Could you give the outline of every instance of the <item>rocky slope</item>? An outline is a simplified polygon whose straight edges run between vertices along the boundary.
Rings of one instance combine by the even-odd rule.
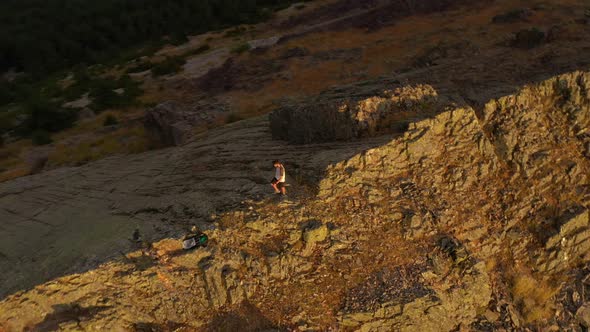
[[[67,272],[83,270],[133,249],[132,233],[137,228],[146,240],[152,241],[182,232],[184,226],[194,222],[208,227],[218,212],[230,209],[247,199],[260,200],[268,190],[267,185],[272,177],[271,162],[274,158],[285,158],[293,178],[305,176],[309,182],[317,181],[316,170],[370,147],[384,143],[384,137],[373,141],[345,143],[337,145],[291,146],[270,140],[267,119],[259,118],[238,123],[200,136],[197,140],[182,147],[146,153],[131,157],[116,157],[78,168],[66,168],[5,183],[0,184],[0,217],[3,231],[0,235],[1,295],[48,280]]]
[[[65,169],[1,184],[0,197],[3,206],[2,271],[2,291],[7,296],[0,304],[0,327],[8,331],[85,330],[135,331],[336,330],[385,331],[513,330],[518,329],[581,330],[590,323],[587,292],[590,225],[588,210],[590,203],[590,72],[575,71],[522,87],[514,93],[496,97],[484,103],[465,102],[464,93],[454,93],[430,84],[382,85],[381,93],[357,95],[357,99],[318,104],[317,112],[279,109],[269,122],[263,118],[235,123],[180,147],[131,157],[110,159],[77,169]],[[270,158],[285,158],[294,193],[287,202],[265,196]],[[185,225],[196,222],[209,227],[210,246],[186,253],[175,238]],[[286,127],[317,128],[331,134],[326,136],[279,130],[306,142],[339,140],[343,141],[290,146],[272,139],[268,127],[276,128],[276,120]],[[135,251],[129,237],[138,225],[147,243]],[[397,126],[397,113],[415,114],[417,120]],[[104,263],[98,267],[78,264],[89,257]],[[318,124],[316,116],[342,117]],[[120,243],[97,244],[105,238],[117,238]]]

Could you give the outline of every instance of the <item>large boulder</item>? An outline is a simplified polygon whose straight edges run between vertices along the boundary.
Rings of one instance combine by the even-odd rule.
[[[93,119],[96,117],[96,113],[91,109],[87,107],[84,108],[78,112],[78,120],[81,121],[85,121]]]
[[[273,138],[285,140],[297,144],[303,144],[369,137],[405,131],[409,123],[419,118],[438,113],[452,102],[449,98],[439,96],[438,92],[430,85],[419,84],[412,86],[403,86],[394,83],[390,85],[385,82],[376,81],[360,83],[349,87],[331,89],[314,98],[294,101],[286,101],[270,115],[271,130]]]
[[[191,126],[189,123],[190,119],[186,111],[182,109],[177,103],[170,101],[158,105],[147,112],[144,123],[145,127],[152,138],[153,139],[160,142],[165,145],[174,146],[180,145],[185,142],[187,132],[190,131]]]
[[[32,149],[24,155],[24,159],[29,169],[30,174],[36,174],[42,172],[46,165],[49,159],[50,154],[54,151],[54,147],[52,145],[39,147]]]
[[[158,105],[147,112],[144,121],[144,125],[148,133],[154,141],[166,146],[178,146],[187,142],[191,135],[193,128],[209,124],[220,118],[223,114],[227,112],[227,107],[222,104],[214,102],[201,103],[190,106],[185,106],[173,101],[168,101]]]

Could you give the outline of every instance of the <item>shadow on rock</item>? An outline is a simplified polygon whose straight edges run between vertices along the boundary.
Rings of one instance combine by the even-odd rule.
[[[153,323],[143,322],[134,323],[131,329],[132,332],[168,332],[177,331],[180,329],[187,327],[185,324],[178,323],[176,322],[170,321],[164,324]]]
[[[239,307],[229,311],[221,313],[215,316],[208,326],[203,330],[210,332],[227,332],[240,331],[244,332],[265,331],[287,331],[284,329],[280,329],[271,321],[257,308],[248,302],[243,302]]]
[[[83,307],[75,303],[70,303],[68,304],[61,304],[53,306],[54,311],[50,314],[47,315],[43,321],[31,327],[25,328],[25,331],[30,332],[39,332],[56,331],[60,330],[60,324],[68,322],[79,322],[83,320],[90,320],[97,314],[110,308],[110,306],[97,306]]]

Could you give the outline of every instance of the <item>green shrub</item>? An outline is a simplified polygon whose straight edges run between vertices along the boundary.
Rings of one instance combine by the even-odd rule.
[[[25,118],[16,130],[17,134],[26,137],[38,131],[57,132],[71,127],[77,118],[76,112],[69,110],[61,110],[55,103],[39,98],[34,98],[25,105]]]
[[[175,46],[178,46],[186,43],[189,41],[188,37],[184,34],[177,34],[169,39],[169,43]]]
[[[134,65],[130,67],[125,71],[128,73],[138,73],[150,70],[152,68],[153,64],[150,62],[141,62],[139,63]]]
[[[187,63],[185,59],[181,57],[171,57],[157,64],[151,69],[152,75],[157,76],[162,76],[171,74],[179,72],[184,64]]]
[[[521,30],[516,33],[514,38],[512,42],[512,46],[518,48],[527,49],[531,49],[541,45],[545,42],[545,37],[546,37],[544,32],[537,28],[532,28],[530,29]]]
[[[92,81],[89,86],[90,90],[90,96],[93,100],[92,108],[99,112],[107,109],[119,107],[124,107],[132,105],[136,102],[136,98],[143,93],[137,82],[136,82],[127,75],[126,75],[117,80],[99,79]],[[114,91],[119,89],[123,89],[121,94]]]
[[[53,142],[50,135],[48,131],[42,130],[37,130],[32,133],[31,137],[32,141],[33,144],[38,146],[41,145],[45,145],[49,144]]]
[[[515,9],[508,12],[494,16],[492,20],[493,23],[512,23],[521,21],[525,21],[528,17],[532,15],[532,12],[528,9]]]
[[[82,6],[80,0],[61,0],[57,2],[42,0],[27,0],[24,6],[21,1],[0,1],[0,11],[3,15],[0,43],[2,58],[0,62],[0,72],[15,68],[40,76],[70,67],[79,63],[102,63],[151,41],[160,41],[169,36],[168,41],[179,43],[186,41],[186,34],[198,34],[223,27],[254,23],[265,17],[259,13],[263,9],[272,10],[288,6],[296,1],[288,0],[268,0],[246,1],[241,0],[207,1],[184,0],[172,1],[150,0],[138,1],[124,0],[106,0],[95,2],[84,2]],[[56,29],[46,29],[38,27],[56,27]],[[68,15],[63,15],[66,8]]]
[[[90,95],[93,99],[93,109],[100,111],[110,108],[118,106],[120,103],[120,95],[114,91],[114,87],[110,84],[100,84],[91,91]]]
[[[4,81],[0,81],[0,105],[4,105],[8,104],[12,102],[16,99],[16,97],[14,93],[14,88],[12,84],[8,82]]]
[[[262,20],[267,20],[271,18],[272,18],[274,10],[270,8],[260,8],[257,13],[258,17]]]
[[[0,105],[5,105],[16,102],[27,100],[31,92],[33,83],[29,82],[25,79],[18,79],[14,81],[10,82],[0,79]]]
[[[226,37],[237,37],[245,33],[247,30],[245,27],[241,26],[237,26],[225,32],[224,35]]]
[[[226,124],[232,123],[243,120],[244,118],[240,115],[234,112],[231,112],[226,119]]]
[[[17,111],[3,110],[0,109],[0,136],[5,133],[14,128],[16,117],[18,113]]]
[[[250,50],[251,48],[251,46],[247,43],[242,43],[244,44],[237,45],[231,49],[231,53],[237,54],[241,54]]]
[[[210,45],[206,44],[204,44],[193,50],[188,51],[183,54],[183,57],[187,57],[200,54],[205,52],[211,49]]]
[[[114,115],[110,114],[104,119],[103,126],[106,126],[104,127],[110,126],[117,125],[119,122],[117,118]]]

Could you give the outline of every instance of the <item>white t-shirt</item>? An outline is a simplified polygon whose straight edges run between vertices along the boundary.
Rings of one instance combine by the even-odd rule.
[[[276,167],[275,172],[275,178],[280,182],[285,182],[286,176],[286,174],[284,166],[280,165],[279,167]]]

